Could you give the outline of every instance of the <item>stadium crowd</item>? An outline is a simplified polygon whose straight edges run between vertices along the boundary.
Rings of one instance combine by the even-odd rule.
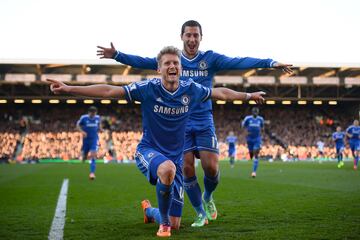
[[[0,127],[0,158],[16,158],[19,162],[28,159],[76,159],[80,157],[81,145],[81,135],[76,129],[76,122],[82,114],[86,113],[87,106],[60,106],[46,111],[31,105],[18,110],[12,109],[2,114],[1,119],[3,123]],[[296,160],[315,159],[319,157],[330,158],[335,158],[335,151],[331,136],[336,126],[340,124],[343,130],[352,123],[353,116],[343,113],[341,108],[324,109],[313,107],[295,107],[263,106],[259,114],[265,118],[265,131],[263,135],[263,146],[260,154],[263,159],[281,160],[286,161]],[[139,106],[120,105],[99,106],[99,113],[102,118],[103,130],[100,134],[98,157],[108,160],[112,159],[120,161],[132,160],[136,146],[141,138],[141,115]],[[236,159],[249,159],[246,143],[246,131],[241,128],[241,122],[245,116],[250,114],[251,106],[226,104],[228,105],[214,105],[214,119],[216,126],[220,152],[220,159],[225,159],[227,155],[227,145],[225,140],[229,132],[233,131],[238,138]],[[320,140],[325,142],[324,155],[320,156],[315,143]],[[351,157],[351,153],[348,147],[345,151],[345,157]]]

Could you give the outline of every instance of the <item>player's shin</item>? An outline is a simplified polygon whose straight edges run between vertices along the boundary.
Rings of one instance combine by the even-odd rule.
[[[169,213],[171,203],[173,194],[173,188],[174,184],[169,185],[165,185],[161,183],[160,179],[158,179],[156,186],[156,193],[158,202],[160,217],[160,224],[166,225],[170,226]]]

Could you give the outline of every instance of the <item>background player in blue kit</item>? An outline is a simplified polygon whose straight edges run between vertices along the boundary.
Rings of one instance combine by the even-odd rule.
[[[191,115],[188,122],[186,132],[186,139],[184,151],[184,165],[183,169],[184,177],[185,189],[192,205],[197,212],[197,216],[192,226],[200,227],[206,225],[205,213],[209,220],[215,220],[217,217],[217,210],[212,196],[219,182],[218,147],[212,113],[212,102],[209,100],[201,104]],[[231,58],[221,54],[211,51],[203,52],[199,50],[199,46],[202,39],[202,27],[197,21],[191,20],[183,24],[181,30],[181,39],[183,42],[183,50],[181,56],[182,71],[181,75],[181,79],[187,81],[190,79],[211,89],[214,75],[219,71],[223,70],[257,68],[278,68],[288,73],[292,72],[289,64],[283,64],[270,59],[260,59],[247,57],[241,58]],[[150,69],[157,70],[157,65],[156,58],[145,58],[138,56],[126,54],[116,50],[111,42],[111,47],[107,48],[99,46],[97,51],[99,58],[112,58],[119,62],[129,65],[136,68]],[[204,172],[204,192],[202,196],[202,193],[195,174],[195,154],[200,158]]]
[[[79,131],[80,130],[83,136],[82,151],[82,161],[85,161],[89,154],[90,162],[90,173],[89,178],[94,181],[95,177],[96,161],[99,139],[98,132],[101,131],[101,120],[99,115],[97,115],[97,109],[95,106],[91,106],[88,110],[88,114],[82,115],[76,124]]]
[[[232,169],[234,166],[235,161],[236,149],[237,137],[235,136],[233,131],[230,131],[229,135],[227,136],[226,141],[228,144],[228,155],[231,167]]]
[[[182,172],[183,150],[185,142],[185,135],[186,123],[193,110],[198,108],[199,104],[206,101],[211,97],[223,100],[241,100],[252,99],[260,103],[264,101],[263,92],[249,93],[243,93],[224,88],[211,89],[191,81],[179,81],[181,70],[180,51],[173,47],[166,47],[157,55],[158,69],[162,79],[156,79],[134,83],[124,87],[114,86],[101,84],[88,86],[69,86],[59,81],[47,79],[51,84],[50,88],[55,94],[66,93],[95,97],[110,97],[125,98],[129,101],[140,101],[143,119],[143,137],[137,148],[135,155],[138,168],[148,179],[151,184],[156,185],[156,192],[159,208],[152,208],[148,201],[144,210],[144,222],[158,221],[160,225],[157,235],[161,237],[171,237],[171,227],[178,229],[180,225],[183,203],[183,181]]]
[[[354,120],[352,125],[349,126],[346,131],[346,134],[349,140],[350,149],[351,149],[354,159],[354,170],[357,170],[358,163],[359,159],[360,149],[360,131],[359,120]]]
[[[341,168],[343,165],[344,167],[343,157],[343,153],[345,145],[344,143],[344,139],[346,135],[345,132],[341,131],[342,130],[340,126],[337,126],[336,130],[337,131],[332,134],[332,138],[335,143],[336,153],[338,161],[338,168]]]
[[[252,177],[255,178],[259,162],[259,157],[258,157],[261,147],[262,141],[261,137],[261,133],[264,127],[264,121],[263,117],[259,116],[259,109],[255,107],[253,108],[252,109],[252,115],[250,115],[246,116],[242,123],[242,127],[247,129],[248,134],[247,137],[247,143],[249,151],[250,157],[250,159],[253,159],[253,170],[251,174]]]

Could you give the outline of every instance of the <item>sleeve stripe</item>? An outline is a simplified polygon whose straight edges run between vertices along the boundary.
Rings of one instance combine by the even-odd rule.
[[[131,95],[130,90],[129,92],[129,87],[128,86],[124,86],[124,88],[126,91],[126,93],[128,97],[131,102],[133,101]]]
[[[116,59],[118,57],[119,53],[119,51],[116,51],[116,53],[113,59]]]
[[[203,102],[209,99],[211,95],[211,91],[208,87],[207,92],[206,96],[202,99]]]
[[[274,67],[272,66],[277,62],[275,61],[274,60],[270,62],[270,67]]]

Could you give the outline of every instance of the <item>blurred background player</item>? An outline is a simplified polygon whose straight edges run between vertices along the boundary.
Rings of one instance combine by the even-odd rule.
[[[180,225],[183,203],[183,192],[182,163],[186,124],[192,110],[197,108],[199,103],[206,101],[211,97],[222,100],[241,100],[252,99],[259,103],[264,103],[264,92],[248,93],[238,92],[223,88],[216,88],[210,89],[192,81],[179,81],[181,72],[180,51],[173,47],[165,47],[158,55],[159,68],[158,72],[161,73],[161,79],[137,82],[124,87],[100,84],[89,86],[69,86],[59,81],[47,79],[51,84],[50,88],[55,94],[64,93],[95,97],[126,97],[127,101],[137,101],[141,102],[143,121],[143,137],[136,150],[136,162],[139,169],[148,179],[151,184],[156,185],[156,192],[159,208],[152,208],[149,201],[143,201],[142,206],[144,210],[144,222],[149,222],[153,219],[159,220],[160,226],[156,236],[163,237],[171,237],[171,227],[179,229]]]
[[[349,140],[350,149],[351,149],[353,155],[354,161],[354,170],[357,170],[358,162],[359,158],[360,146],[360,131],[359,120],[354,120],[352,125],[349,126],[346,131],[346,134]]]
[[[341,131],[342,130],[340,126],[337,126],[336,130],[337,131],[332,134],[332,138],[335,143],[336,152],[337,160],[338,160],[337,163],[338,168],[340,168],[343,166],[344,166],[343,158],[344,144],[344,139],[346,135],[345,132]]]
[[[82,161],[85,162],[89,154],[90,162],[90,172],[89,177],[91,180],[95,180],[96,160],[97,155],[99,140],[99,136],[98,134],[101,130],[101,122],[100,117],[97,113],[97,109],[95,106],[91,106],[88,110],[88,114],[85,114],[81,116],[77,123],[77,129],[81,132],[83,136],[82,151]]]
[[[236,147],[237,137],[235,136],[233,131],[230,131],[228,137],[227,135],[226,141],[228,144],[228,155],[230,163],[231,168],[235,167],[234,166],[236,153]]]
[[[248,134],[247,137],[247,143],[249,151],[250,157],[250,159],[253,159],[253,170],[251,174],[252,177],[255,178],[259,162],[259,153],[261,148],[262,140],[261,135],[264,128],[264,121],[263,117],[259,116],[259,108],[255,107],[253,108],[252,109],[252,115],[250,115],[246,116],[242,123],[242,127],[247,129]]]
[[[325,144],[320,138],[316,143],[316,144],[318,151],[318,156],[319,160],[323,160],[321,159],[324,158],[324,148]]]
[[[200,105],[191,115],[187,125],[186,140],[184,150],[184,165],[183,170],[184,176],[185,190],[197,214],[194,224],[192,226],[200,227],[205,225],[205,214],[210,221],[217,219],[217,210],[213,198],[213,194],[219,182],[219,166],[218,161],[219,157],[218,145],[212,113],[212,102],[209,100]],[[181,79],[186,81],[190,79],[209,88],[212,88],[213,77],[218,71],[225,70],[233,70],[255,68],[278,68],[287,73],[292,73],[291,66],[293,65],[279,63],[271,59],[260,59],[247,57],[241,58],[232,58],[210,51],[203,52],[198,50],[202,39],[202,27],[197,21],[189,20],[182,25],[180,38],[183,42],[183,49],[181,57],[182,70]],[[137,68],[157,70],[157,63],[155,58],[145,58],[127,54],[117,51],[111,42],[111,48],[99,47],[97,54],[101,58],[112,58],[121,63]],[[204,193],[201,195],[201,190],[196,177],[195,164],[195,155],[200,158],[204,172]]]

